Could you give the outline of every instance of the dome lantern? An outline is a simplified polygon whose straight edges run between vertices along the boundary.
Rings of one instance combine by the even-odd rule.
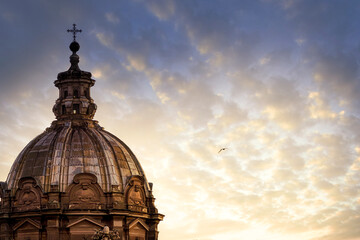
[[[90,92],[91,87],[95,85],[95,80],[91,78],[91,73],[81,70],[78,65],[80,57],[75,53],[80,49],[80,45],[76,40],[76,33],[83,31],[76,29],[76,24],[73,24],[73,30],[66,30],[73,33],[73,41],[69,47],[72,52],[70,59],[70,67],[67,71],[59,73],[56,81],[54,82],[55,86],[59,88],[59,96],[53,108],[53,112],[58,120],[53,124],[62,124],[65,122],[72,122],[77,124],[87,122],[87,124],[94,124],[92,120],[95,114],[97,106],[96,105],[91,97]]]

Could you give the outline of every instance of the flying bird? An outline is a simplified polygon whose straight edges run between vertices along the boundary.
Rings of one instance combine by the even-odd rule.
[[[219,153],[223,151],[229,149],[227,148],[222,148],[217,152]]]

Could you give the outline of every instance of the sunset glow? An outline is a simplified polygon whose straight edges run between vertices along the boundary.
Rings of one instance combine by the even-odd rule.
[[[91,72],[96,81],[91,93],[98,107],[95,117],[99,124],[125,142],[136,155],[144,169],[148,181],[154,183],[155,205],[166,218],[159,224],[160,240],[286,240],[360,240],[360,26],[360,1],[333,1],[261,0],[257,1],[215,0],[135,0],[103,2],[99,1],[38,1],[0,1],[0,33],[2,37],[0,49],[0,182],[5,180],[16,157],[29,141],[45,130],[55,118],[52,109],[58,93],[53,83],[58,73],[69,69],[70,43],[73,37],[65,31],[75,23],[84,31],[78,35],[80,69]]]

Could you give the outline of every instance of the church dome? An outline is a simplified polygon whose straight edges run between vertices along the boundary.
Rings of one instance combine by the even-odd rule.
[[[134,175],[145,177],[139,162],[128,146],[119,139],[96,124],[76,124],[71,122],[58,126],[55,124],[30,142],[21,152],[14,163],[7,179],[8,187],[14,192],[17,188],[20,179],[26,177],[33,177],[44,192],[56,191],[65,192],[65,190],[73,181],[75,175],[81,173],[90,173],[96,175],[98,183],[104,192],[122,191],[126,188],[127,179]],[[146,183],[146,191],[148,187]]]
[[[57,120],[41,134],[31,141],[18,156],[12,167],[7,180],[8,187],[13,193],[17,189],[20,178],[31,177],[35,179],[38,185],[44,192],[57,191],[63,192],[73,181],[75,175],[81,173],[94,174],[97,178],[97,182],[104,192],[118,191],[123,192],[130,176],[141,176],[145,181],[145,190],[148,196],[149,187],[139,162],[128,146],[115,136],[102,128],[93,118],[97,107],[90,95],[90,89],[95,83],[90,72],[79,70],[79,56],[75,53],[81,48],[77,42],[73,41],[70,45],[71,54],[70,59],[71,66],[67,71],[59,73],[54,83],[59,89],[59,97],[56,101],[53,110]]]
[[[59,90],[59,95],[53,108],[56,119],[45,131],[33,139],[20,153],[13,164],[6,182],[0,182],[0,239],[13,239],[17,240],[36,239],[67,239],[72,240],[91,239],[96,229],[105,229],[108,234],[113,233],[122,239],[135,240],[158,240],[157,226],[164,216],[160,214],[155,206],[155,199],[152,193],[152,184],[147,182],[144,172],[137,158],[127,145],[114,135],[104,130],[94,118],[97,107],[90,94],[95,82],[90,72],[82,71],[78,65],[80,57],[75,53],[80,49],[80,45],[75,41],[75,34],[79,31],[74,23],[73,29],[67,31],[74,33],[74,40],[71,44],[70,68],[66,71],[59,73],[54,83]]]

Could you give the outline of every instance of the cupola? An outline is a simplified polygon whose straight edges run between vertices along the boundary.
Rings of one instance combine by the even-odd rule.
[[[45,239],[68,239],[72,240],[91,239],[96,230],[106,229],[108,234],[113,233],[121,239],[134,240],[158,240],[157,226],[164,216],[158,212],[154,204],[155,200],[152,191],[152,184],[148,182],[144,172],[136,156],[125,143],[99,125],[93,118],[96,110],[96,106],[90,94],[90,89],[95,85],[95,80],[91,78],[91,73],[80,70],[78,52],[81,46],[76,42],[75,33],[80,32],[74,23],[72,30],[67,31],[74,33],[74,39],[70,46],[72,53],[70,57],[70,67],[67,71],[59,73],[55,85],[59,90],[59,96],[53,108],[56,118],[49,128],[29,142],[14,161],[6,182],[0,182],[0,239],[10,240]]]

